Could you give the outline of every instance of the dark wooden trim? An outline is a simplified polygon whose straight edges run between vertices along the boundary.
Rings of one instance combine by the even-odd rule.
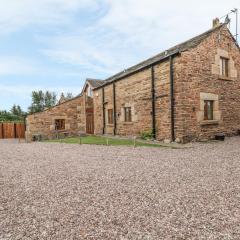
[[[174,113],[175,115],[174,108],[175,105],[174,100],[175,102],[174,95],[174,78],[173,61],[173,56],[171,56],[169,57],[170,67],[170,96],[171,112],[171,140],[174,141],[175,141],[175,122]]]
[[[13,126],[14,128],[14,138],[17,138],[17,131],[16,124],[15,122]]]
[[[152,66],[151,69],[151,86],[152,102],[152,131],[153,137],[155,140],[156,136],[156,114],[155,97],[155,75],[154,66]]]
[[[113,84],[113,110],[114,124],[113,134],[116,135],[116,129],[117,125],[116,118],[116,87],[114,82]]]
[[[102,89],[102,107],[103,121],[103,126],[102,133],[105,134],[105,127],[106,123],[105,118],[105,95],[104,86]]]

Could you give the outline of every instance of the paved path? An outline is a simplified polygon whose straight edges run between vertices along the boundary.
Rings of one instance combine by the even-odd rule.
[[[148,148],[114,147],[41,143],[23,144],[0,143],[0,240],[32,239],[60,239],[64,240],[79,239],[114,240],[119,239],[165,239],[240,239],[240,137],[235,137],[219,143],[201,144],[194,144],[193,148],[184,149]]]
[[[20,141],[19,143],[19,139],[0,139],[0,144],[5,144],[5,143],[9,144],[24,143],[25,143],[25,139],[20,139]]]

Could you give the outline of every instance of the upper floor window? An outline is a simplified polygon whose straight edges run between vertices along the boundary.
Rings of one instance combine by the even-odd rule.
[[[65,119],[56,119],[55,122],[55,130],[65,130]]]
[[[125,118],[125,122],[132,122],[132,116],[131,107],[125,107],[124,110]]]
[[[220,75],[226,77],[230,76],[229,75],[229,60],[228,58],[220,57]]]
[[[213,117],[213,109],[214,101],[210,100],[204,100],[204,120],[214,120]]]
[[[93,92],[91,88],[89,86],[88,89],[88,96],[91,97],[93,96]]]
[[[113,124],[113,109],[108,109],[108,124]]]

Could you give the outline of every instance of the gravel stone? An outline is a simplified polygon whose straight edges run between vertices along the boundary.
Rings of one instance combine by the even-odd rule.
[[[191,148],[183,149],[155,148],[143,147],[139,148],[125,147],[82,145],[53,144],[49,143],[13,144],[9,141],[0,141],[0,240],[66,239],[70,240],[77,239],[117,239],[121,240],[134,239],[148,240],[157,239],[240,239],[240,137],[227,138],[225,142],[203,143],[194,143]]]

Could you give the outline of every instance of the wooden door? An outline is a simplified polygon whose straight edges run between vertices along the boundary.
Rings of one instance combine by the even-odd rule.
[[[89,134],[94,134],[94,119],[93,108],[88,108],[90,109],[86,109],[86,133]]]

